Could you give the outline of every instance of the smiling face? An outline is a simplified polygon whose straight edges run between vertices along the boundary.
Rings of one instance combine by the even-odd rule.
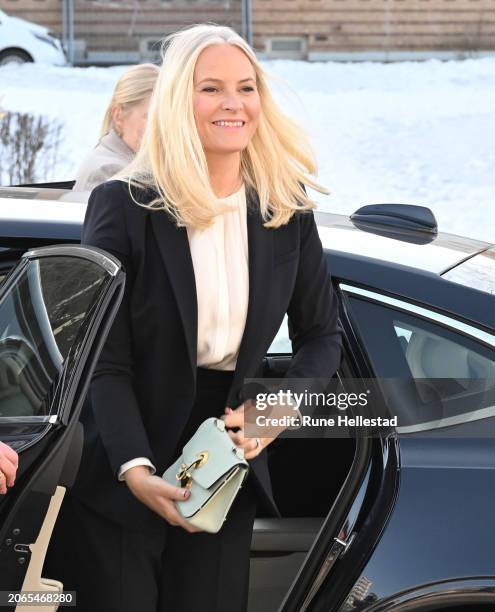
[[[240,152],[246,148],[256,130],[261,108],[259,94],[257,88],[255,71],[248,57],[237,47],[226,43],[208,47],[201,52],[197,60],[194,72],[193,106],[196,125],[206,156],[227,155]]]

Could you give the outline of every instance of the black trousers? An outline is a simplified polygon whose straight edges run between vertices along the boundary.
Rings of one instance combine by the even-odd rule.
[[[67,492],[53,534],[45,563],[43,576],[62,580],[65,590],[77,591],[77,610],[89,612],[244,612],[247,608],[249,580],[249,555],[253,524],[256,511],[256,495],[249,476],[229,511],[227,519],[218,534],[200,533],[190,534],[180,527],[171,527],[164,519],[163,532],[159,537],[140,532],[138,524],[135,530],[130,530],[95,512]],[[198,368],[198,385],[195,405],[177,448],[178,452],[204,419],[223,414],[232,373]]]

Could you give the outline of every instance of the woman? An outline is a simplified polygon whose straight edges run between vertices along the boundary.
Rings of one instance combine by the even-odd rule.
[[[109,105],[105,113],[98,145],[86,156],[77,172],[73,191],[88,191],[107,180],[130,163],[139,148],[146,124],[151,94],[160,69],[154,64],[140,64],[128,69],[119,79],[116,85]]]
[[[287,377],[330,377],[339,365],[341,348],[336,302],[304,184],[325,191],[305,175],[316,171],[311,151],[302,131],[276,107],[267,88],[266,77],[251,48],[230,27],[199,25],[171,34],[153,96],[143,143],[133,163],[119,179],[105,183],[92,191],[84,225],[83,242],[110,251],[122,261],[127,273],[125,295],[97,365],[82,417],[85,429],[85,446],[76,484],[64,503],[45,573],[62,580],[67,590],[78,590],[78,610],[133,610],[179,612],[238,612],[246,609],[249,573],[249,552],[255,511],[277,514],[271,490],[265,450],[272,439],[251,439],[243,436],[242,382],[259,374],[262,359],[288,311],[295,353]],[[174,503],[190,495],[187,489],[171,486],[160,478],[201,422],[209,416],[222,416],[236,444],[243,448],[252,469],[219,534],[197,533],[179,514]]]

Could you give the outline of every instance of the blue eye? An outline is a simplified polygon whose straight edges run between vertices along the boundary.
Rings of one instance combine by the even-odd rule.
[[[202,89],[202,91],[209,92],[214,91],[218,91],[218,89],[214,87],[210,86]],[[254,88],[251,86],[247,86],[243,88],[243,91],[250,91],[248,92],[254,91]]]

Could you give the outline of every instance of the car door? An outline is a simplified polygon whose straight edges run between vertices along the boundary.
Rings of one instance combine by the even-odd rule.
[[[494,604],[495,572],[493,567],[495,491],[494,437],[495,433],[495,333],[486,327],[409,299],[346,283],[340,285],[357,335],[392,410],[399,418],[396,436],[400,457],[400,488],[390,519],[376,548],[357,578],[342,609],[361,610],[372,604],[381,610],[393,609],[393,602],[401,602],[400,609],[436,609],[447,605],[485,603],[490,610]],[[465,299],[474,297],[466,292]],[[322,605],[316,609],[330,609]]]
[[[32,559],[32,546],[36,541],[58,485],[70,485],[77,472],[82,446],[82,433],[78,418],[95,364],[122,297],[125,275],[118,260],[98,249],[76,245],[64,245],[36,249],[26,253],[4,281],[0,290],[0,439],[19,452],[19,467],[15,483],[5,496],[0,496],[0,591],[15,591],[21,588]]]
[[[320,586],[355,535],[354,531],[362,517],[361,509],[368,491],[370,454],[371,444],[369,440],[331,437],[280,437],[268,447],[268,460],[274,496],[281,515],[280,518],[256,516],[251,546],[250,569],[249,612],[272,612],[276,610],[306,610]],[[285,319],[264,360],[263,378],[281,379],[286,373],[292,357],[292,349]],[[356,378],[356,369],[344,343],[343,360],[333,378],[340,380]]]

